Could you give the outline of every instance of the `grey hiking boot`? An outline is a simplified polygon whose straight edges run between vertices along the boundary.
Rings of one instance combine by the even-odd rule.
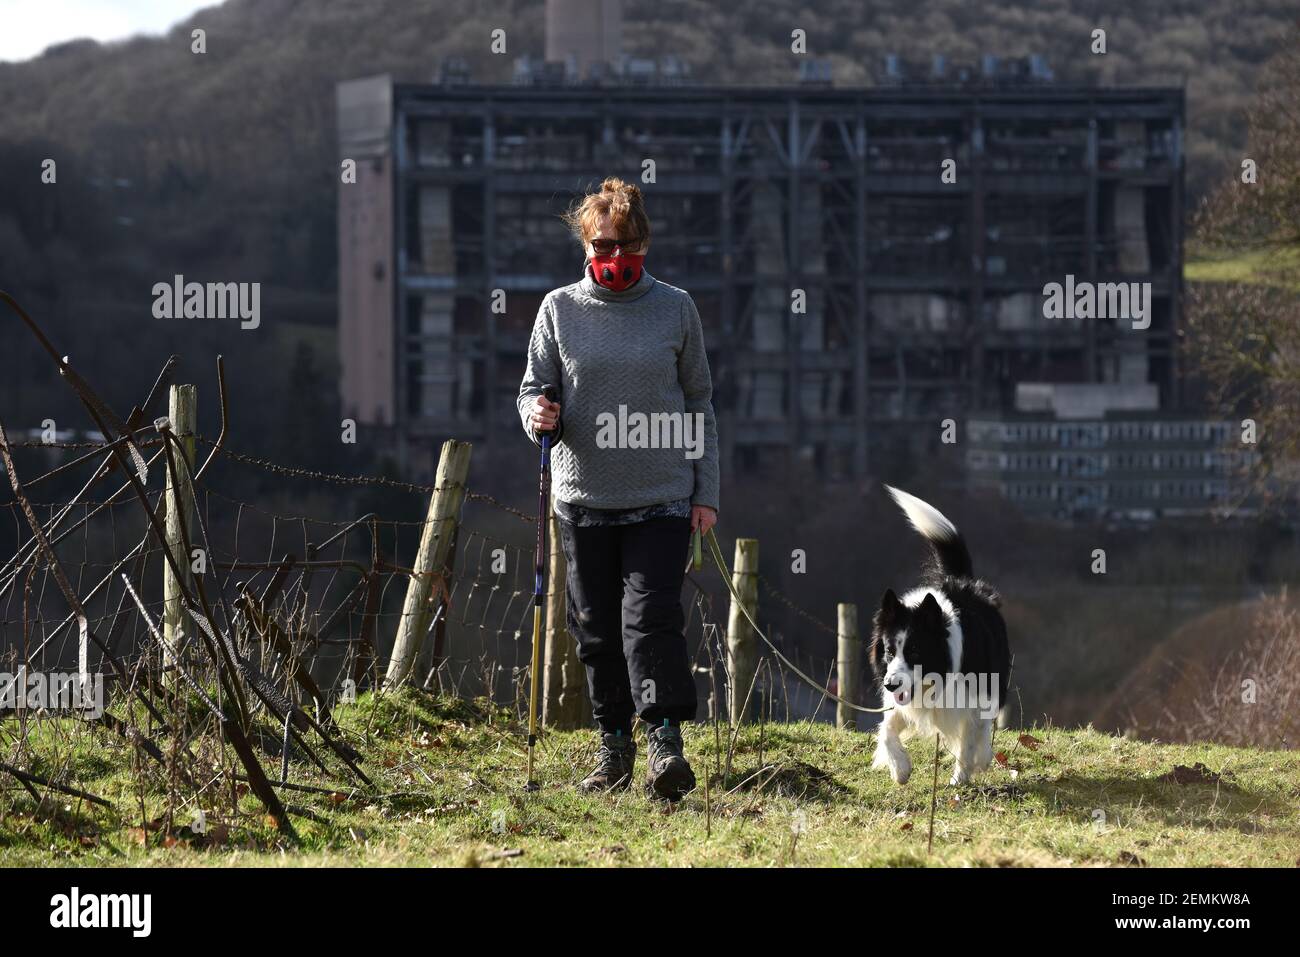
[[[633,737],[616,733],[603,733],[597,753],[597,764],[594,770],[578,784],[578,790],[585,792],[601,792],[627,789],[632,779],[636,754],[636,745]]]
[[[651,728],[648,735],[648,769],[646,783],[649,790],[660,797],[670,801],[679,801],[696,786],[695,776],[683,753],[683,740],[680,728],[666,724]]]

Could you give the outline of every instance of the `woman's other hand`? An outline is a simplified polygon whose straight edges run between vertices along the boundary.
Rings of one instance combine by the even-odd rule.
[[[706,535],[717,522],[717,511],[711,507],[695,505],[691,510],[691,526],[692,530],[698,529],[702,535]]]
[[[540,394],[535,400],[530,417],[530,425],[535,432],[547,432],[555,430],[561,407],[558,403],[551,402]]]

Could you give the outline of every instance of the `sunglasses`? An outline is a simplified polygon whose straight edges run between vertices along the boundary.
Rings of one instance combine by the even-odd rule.
[[[606,239],[594,239],[589,242],[596,254],[604,256],[613,253],[615,249],[619,247],[635,249],[641,244],[641,237],[631,237],[614,240]]]

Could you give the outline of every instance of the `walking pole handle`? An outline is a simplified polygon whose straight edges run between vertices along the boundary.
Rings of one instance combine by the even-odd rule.
[[[556,428],[548,432],[534,431],[540,443],[549,440],[548,445],[553,446],[559,443],[563,433],[563,426],[562,417],[557,417]],[[542,387],[541,395],[550,403],[559,403],[560,393],[559,388],[553,384],[547,384]]]

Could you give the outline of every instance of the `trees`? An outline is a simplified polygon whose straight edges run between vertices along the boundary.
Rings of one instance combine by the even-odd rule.
[[[1251,477],[1267,498],[1294,501],[1300,488],[1300,143],[1300,41],[1300,35],[1263,69],[1249,116],[1250,142],[1236,179],[1219,187],[1207,200],[1196,221],[1196,239],[1212,254],[1235,257],[1237,268],[1228,271],[1229,281],[1193,285],[1189,299],[1188,348],[1216,402],[1257,422],[1259,456]]]

